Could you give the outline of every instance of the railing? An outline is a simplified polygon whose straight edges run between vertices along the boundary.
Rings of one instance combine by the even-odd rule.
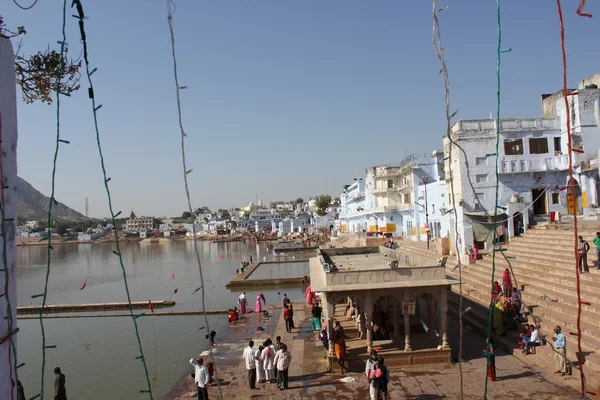
[[[560,123],[558,118],[515,118],[513,119],[500,119],[501,131],[520,131],[543,130],[556,130],[560,129]],[[488,131],[496,129],[496,119],[487,119],[483,120],[465,120],[459,121],[453,125],[451,129],[452,133],[471,131]]]

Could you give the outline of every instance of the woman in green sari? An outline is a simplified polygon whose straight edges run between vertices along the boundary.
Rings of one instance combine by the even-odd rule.
[[[504,308],[503,304],[504,300],[504,296],[499,296],[498,300],[495,305],[493,311],[493,322],[496,335],[505,335],[505,329],[503,320],[504,312]]]

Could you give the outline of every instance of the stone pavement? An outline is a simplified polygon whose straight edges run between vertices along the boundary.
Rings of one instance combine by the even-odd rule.
[[[292,364],[290,368],[290,388],[286,391],[277,391],[275,384],[257,384],[257,390],[250,390],[246,378],[246,373],[241,356],[246,340],[230,344],[227,366],[222,363],[218,374],[222,379],[221,388],[225,399],[368,399],[369,395],[363,366],[343,375],[336,373],[325,373],[326,362],[323,347],[312,331],[309,317],[311,312],[302,305],[295,305],[294,318],[296,327],[291,334],[286,333],[283,318],[275,322],[281,313],[280,305],[272,309],[273,320],[268,331],[254,333],[255,343],[261,342],[267,337],[281,336],[292,352]],[[564,379],[524,364],[514,357],[498,350],[496,359],[498,381],[489,383],[488,399],[520,398],[537,399],[578,399],[578,392],[565,385]],[[390,399],[460,399],[460,372],[457,363],[407,368],[391,368]],[[464,399],[482,399],[485,385],[486,361],[482,354],[485,338],[466,328],[464,334],[464,358],[468,361],[462,364]],[[187,389],[184,394],[169,399],[193,399],[193,384],[188,377],[185,383]],[[209,388],[210,399],[220,399],[219,389],[215,386]],[[457,332],[450,332],[451,344],[456,350],[458,337]],[[345,383],[339,380],[344,377],[351,377],[356,381]],[[457,327],[457,321],[449,317],[449,326]],[[254,318],[249,318],[252,325]],[[250,326],[248,332],[254,331]]]

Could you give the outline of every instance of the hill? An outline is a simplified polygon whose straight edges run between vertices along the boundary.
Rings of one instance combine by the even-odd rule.
[[[18,208],[17,213],[19,220],[38,220],[47,219],[48,213],[48,209],[50,198],[44,195],[22,178],[17,177]],[[59,202],[52,207],[52,213],[53,219],[60,221],[68,221],[77,222],[85,220],[85,216],[62,203]]]

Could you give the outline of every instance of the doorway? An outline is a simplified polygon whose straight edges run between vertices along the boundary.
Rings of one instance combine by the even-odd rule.
[[[535,215],[543,215],[547,214],[546,201],[546,196],[544,195],[545,189],[532,189],[533,210]]]

